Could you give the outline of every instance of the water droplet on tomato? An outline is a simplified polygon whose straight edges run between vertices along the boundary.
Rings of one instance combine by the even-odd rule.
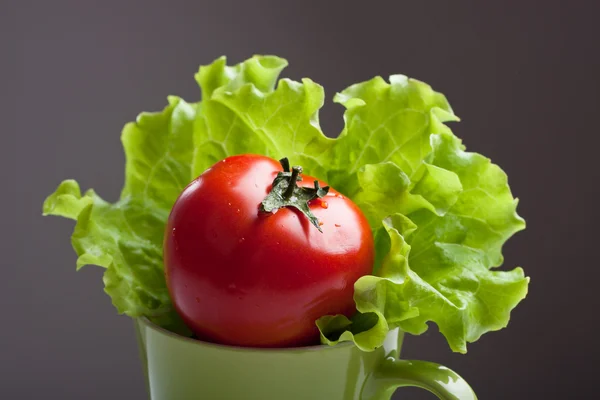
[[[239,239],[239,243],[243,243],[245,240],[245,238],[243,237]]]
[[[325,209],[329,208],[328,207],[328,203],[325,201],[321,201],[321,207]]]
[[[236,211],[237,214],[240,214],[241,210],[238,208]]]
[[[232,205],[231,202],[228,202],[228,205],[231,206]]]
[[[197,303],[200,303],[200,301],[199,297],[196,297],[195,299]]]

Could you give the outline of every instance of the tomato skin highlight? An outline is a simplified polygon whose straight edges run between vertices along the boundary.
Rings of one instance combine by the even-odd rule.
[[[314,321],[324,315],[343,314],[350,317],[356,312],[353,296],[355,281],[360,277],[371,273],[374,259],[373,238],[367,220],[355,204],[332,189],[325,197],[310,202],[310,210],[319,219],[323,233],[319,232],[302,213],[292,208],[281,208],[275,213],[260,212],[258,207],[270,190],[275,176],[283,169],[277,161],[260,155],[240,155],[230,157],[215,164],[186,187],[174,205],[167,223],[164,246],[165,272],[170,295],[177,311],[186,323],[199,338],[223,344],[251,347],[286,347],[319,344],[319,333]],[[300,186],[313,186],[314,178],[304,175]]]

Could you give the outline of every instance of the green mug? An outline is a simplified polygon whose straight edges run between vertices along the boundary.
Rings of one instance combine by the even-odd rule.
[[[443,400],[477,400],[470,386],[459,375],[447,368],[431,362],[400,360],[399,355],[404,335],[400,330],[391,331],[382,347],[372,352],[363,352],[350,342],[332,346],[322,345],[296,348],[268,349],[233,347],[204,342],[180,336],[156,326],[145,318],[135,319],[138,342],[151,400],[377,400],[390,399],[397,387],[416,386],[430,391]]]

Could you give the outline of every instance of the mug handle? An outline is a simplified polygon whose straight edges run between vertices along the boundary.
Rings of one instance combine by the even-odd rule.
[[[424,361],[399,360],[390,357],[384,360],[377,370],[368,379],[363,390],[362,400],[389,400],[397,388],[409,386],[417,387],[428,390],[442,400],[477,400],[475,393],[465,380],[456,373],[448,368],[435,363]]]

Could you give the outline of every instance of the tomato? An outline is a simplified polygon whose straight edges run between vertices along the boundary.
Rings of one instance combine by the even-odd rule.
[[[260,155],[240,155],[227,158],[215,164],[185,188],[173,207],[166,228],[164,248],[166,280],[174,306],[185,322],[200,339],[231,345],[254,347],[286,347],[319,344],[319,333],[314,321],[323,315],[342,314],[351,317],[356,311],[353,299],[353,285],[358,278],[372,272],[374,258],[373,237],[366,218],[353,202],[332,189],[324,196],[307,202],[310,210],[318,220],[318,230],[302,212],[292,207],[281,208],[275,212],[261,212],[260,204],[272,189],[275,178],[283,167],[275,160]],[[312,188],[314,179],[306,175],[297,185]]]

